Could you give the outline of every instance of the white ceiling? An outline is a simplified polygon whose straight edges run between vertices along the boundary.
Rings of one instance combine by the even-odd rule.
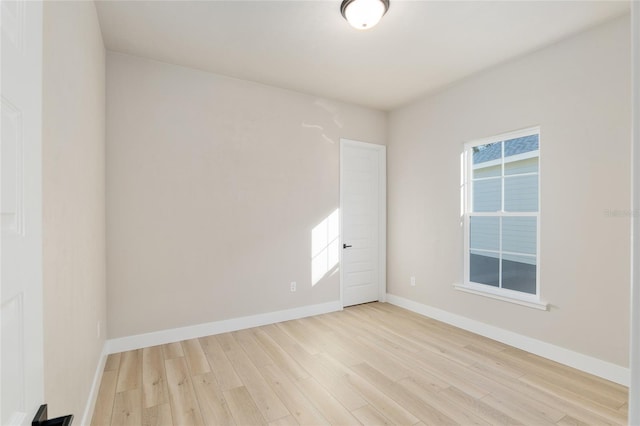
[[[117,1],[96,1],[104,39],[107,49],[348,102],[383,110],[390,110],[469,75],[550,44],[575,33],[628,12],[629,1],[407,1],[391,0],[390,9],[378,26],[367,31],[357,31],[348,25],[339,12],[340,0],[255,1]]]

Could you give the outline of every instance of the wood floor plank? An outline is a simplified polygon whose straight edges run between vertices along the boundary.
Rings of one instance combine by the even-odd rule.
[[[287,416],[268,423],[269,426],[298,426],[299,424],[292,415]]]
[[[483,402],[489,405],[511,417],[517,418],[525,424],[548,425],[554,424],[562,418],[562,415],[554,421],[547,418],[544,413],[530,410],[529,408],[520,404],[519,401],[505,397],[499,397],[489,394],[481,399]]]
[[[111,424],[117,381],[117,370],[111,370],[103,372],[103,373],[91,423],[92,426],[108,426]]]
[[[277,343],[273,339],[265,330],[258,330],[255,334],[257,340],[267,354],[280,369],[289,375],[292,379],[300,379],[309,377],[309,375],[303,367],[294,359]]]
[[[193,377],[193,385],[199,404],[205,425],[234,425],[235,423],[232,416],[223,394],[223,390],[218,385],[216,377],[214,373],[208,373]]]
[[[141,367],[142,363],[141,350],[131,350],[133,351],[122,352],[121,357],[120,366],[118,376],[118,380],[116,392],[121,392],[129,390],[138,389],[141,387],[142,376]]]
[[[198,339],[189,339],[181,342],[187,363],[192,376],[198,375],[211,372],[211,368]]]
[[[568,415],[560,419],[556,424],[560,426],[589,426],[589,424],[587,423],[582,422]]]
[[[116,353],[114,354],[109,354],[106,361],[104,369],[104,371],[111,371],[118,370],[120,365],[121,353]]]
[[[379,372],[367,364],[362,364],[352,368],[358,373],[395,400],[401,402],[405,408],[425,423],[442,425],[449,424],[482,425],[491,424],[470,411],[460,410],[456,403],[449,400],[441,394],[443,390],[433,387],[428,383],[424,383],[413,378],[404,379],[396,383],[392,382]]]
[[[410,349],[406,349],[398,345],[387,346],[383,341],[374,342],[375,349],[382,354],[385,360],[392,360],[394,365],[401,364],[405,369],[403,373],[398,375],[397,378],[401,379],[409,377],[419,376],[428,381],[436,388],[442,389],[447,388],[450,384],[449,380],[442,380],[427,371],[427,368],[432,368],[433,364],[432,360],[433,356],[429,354],[415,353]],[[364,358],[360,357],[358,362],[354,364],[349,363],[348,365],[362,364]],[[335,345],[342,346],[349,343],[343,341],[341,342],[336,342]],[[477,392],[482,396],[486,394],[482,389]],[[383,372],[387,370],[388,365],[384,365]],[[329,351],[333,358],[334,352]]]
[[[613,382],[567,366],[548,359],[543,358],[516,348],[508,347],[501,354],[516,357],[519,363],[534,366],[536,374],[546,377],[548,373],[568,379],[583,381],[582,385],[597,388],[607,394],[615,394],[621,401],[626,401],[628,397],[628,388]]]
[[[451,356],[445,351],[434,351],[428,350],[415,353],[410,350],[400,346],[394,345],[390,345],[384,341],[373,338],[369,338],[371,346],[381,348],[380,352],[386,352],[385,357],[392,359],[395,365],[402,364],[405,369],[403,373],[396,375],[396,380],[405,379],[415,374],[417,370],[421,370],[426,369],[428,373],[432,369],[434,359],[438,359],[440,363],[446,362],[450,366]],[[460,371],[459,365],[452,365],[448,370]],[[372,366],[379,369],[377,364]],[[425,361],[429,358],[429,362]],[[383,369],[379,371],[385,372]]]
[[[492,425],[521,425],[522,423],[502,412],[486,404],[480,400],[472,397],[454,387],[450,387],[439,392],[440,394],[461,411],[470,412],[485,420]]]
[[[442,392],[435,392],[423,386],[416,379],[408,378],[398,383],[405,394],[414,395],[416,399],[421,400],[430,409],[426,412],[431,416],[417,415],[420,419],[428,424],[433,424],[434,422],[430,417],[434,417],[437,419],[435,423],[444,424],[485,425],[486,426],[492,424],[481,417],[471,410],[460,410],[459,406],[454,402],[450,400]]]
[[[295,383],[301,390],[318,409],[331,425],[344,425],[357,424],[357,420],[353,416],[336,398],[313,377],[299,380]]]
[[[601,405],[586,397],[582,396],[579,390],[577,391],[573,388],[567,388],[549,382],[533,374],[529,374],[517,379],[521,382],[526,383],[533,387],[540,389],[555,396],[558,399],[571,401],[581,406],[586,409],[590,410],[614,423],[624,423],[626,418],[625,414],[619,412],[615,409]]]
[[[354,373],[346,378],[351,385],[358,390],[369,404],[374,407],[395,424],[401,425],[414,424],[420,420],[405,408],[388,396],[381,390],[371,383]]]
[[[550,374],[543,370],[538,370],[533,373],[528,375],[528,377],[535,376],[551,384],[562,387],[564,389],[579,389],[577,393],[583,398],[613,410],[617,410],[626,400],[628,396],[611,391],[605,390],[600,386],[593,386],[593,381],[586,380],[579,376],[569,376],[565,374]]]
[[[329,425],[330,423],[299,389],[295,385],[284,372],[274,365],[266,365],[262,371],[263,375],[273,390],[299,424],[306,425]]]
[[[323,345],[323,352],[330,354],[341,362],[346,365],[355,365],[365,361],[361,356],[348,350],[348,348],[343,345],[342,340],[345,338],[339,333],[333,331],[326,334],[321,337]],[[328,328],[335,325],[334,324],[331,316],[322,316],[318,322],[322,327]]]
[[[400,323],[398,319],[405,319],[412,323],[419,325],[419,327],[414,327],[404,326],[404,328],[410,330],[406,333],[412,335],[412,331],[417,330],[422,333],[435,334],[444,339],[450,339],[451,344],[461,346],[472,344],[491,350],[500,351],[511,347],[502,343],[438,321],[430,318],[415,314],[402,308],[386,303],[378,303],[370,308],[377,310],[383,310],[389,312],[391,315],[389,322],[394,323]]]
[[[116,393],[115,397],[113,413],[111,423],[112,425],[123,426],[139,426],[142,421],[142,405],[141,401],[142,397],[141,389],[134,389]]]
[[[386,352],[410,368],[411,372],[407,378],[421,378],[431,383],[433,387],[445,388],[450,386],[454,386],[477,398],[484,396],[489,393],[487,389],[469,381],[467,376],[468,370],[463,366],[457,363],[452,363],[449,359],[431,351],[425,351],[418,354],[413,354],[398,347],[380,347],[379,351]]]
[[[302,318],[298,320],[306,327],[307,327],[314,332],[310,334],[317,334],[321,335],[333,333],[333,329],[329,327],[322,323],[322,318],[326,316],[330,316],[332,314],[323,314],[325,315],[320,315],[309,317]]]
[[[142,349],[142,376],[143,398],[143,408],[169,403],[163,352],[161,346],[154,346]]]
[[[175,342],[162,345],[163,352],[165,360],[176,358],[185,356],[182,347],[181,342]]]
[[[321,351],[317,344],[317,340],[314,338],[314,334],[309,333],[309,329],[305,327],[304,323],[299,320],[292,321],[287,321],[275,325],[278,327],[290,336],[305,350],[313,356]]]
[[[367,405],[352,412],[354,416],[358,419],[358,421],[364,425],[379,426],[392,426],[396,425],[379,412],[369,405]]]
[[[362,362],[365,362],[377,369],[390,378],[395,381],[400,380],[409,376],[411,372],[404,365],[393,358],[389,357],[374,348],[380,343],[369,338],[361,336],[363,335],[350,337],[346,330],[340,337],[340,344],[349,349],[349,352],[355,353]],[[347,321],[343,321],[343,331],[349,327],[353,330],[353,326]]]
[[[271,388],[267,383],[256,366],[251,361],[241,347],[230,333],[224,333],[216,336],[239,377],[264,417],[268,421],[273,421],[291,414],[287,409],[282,402],[273,392]]]
[[[371,309],[360,309],[356,310],[348,310],[347,313],[353,317],[355,326],[364,330],[366,334],[373,337],[377,337],[386,341],[390,344],[401,346],[410,351],[416,353],[421,351],[423,347],[412,340],[405,338],[406,334],[406,329],[398,330],[395,323],[387,322],[389,323],[382,322],[378,315],[373,314]]]
[[[352,365],[362,362],[361,358],[355,356],[347,351],[343,345],[337,340],[334,331],[327,334],[323,333],[315,333],[314,338],[319,346],[322,346],[324,352],[330,353],[336,358],[346,365]],[[275,326],[262,327],[276,343],[282,347],[285,351],[289,351],[289,348],[295,347],[302,348],[307,355],[311,353],[307,350],[288,334],[284,332],[281,328],[274,325]],[[322,327],[317,328],[322,329]]]
[[[421,318],[408,311],[389,304],[379,303],[381,304],[372,304],[366,308],[372,312],[371,317],[375,319],[378,323],[388,324],[398,329],[403,330],[404,335],[408,334],[411,330],[425,329],[425,327],[434,323],[431,319],[424,317]]]
[[[452,345],[445,339],[440,336],[432,335],[423,337],[415,333],[412,336],[424,349],[463,366],[469,366],[478,362],[478,358],[476,354],[471,353],[464,347],[457,345]]]
[[[164,403],[164,404],[152,406],[143,410],[142,423],[143,426],[173,426],[173,422],[170,405],[169,403]]]
[[[476,361],[475,365],[482,365],[486,369],[490,370],[494,374],[498,374],[505,375],[511,378],[519,378],[526,374],[526,369],[514,363],[500,357],[500,352],[492,351],[488,351],[483,348],[477,347],[473,345],[468,345],[464,348],[471,356],[475,357]]]
[[[507,383],[518,383],[520,379],[513,379],[509,382],[500,380],[502,376],[493,374],[488,376],[484,376],[478,373],[472,368],[468,368],[466,373],[469,381],[488,390],[495,401],[499,401],[503,406],[517,406],[522,413],[534,413],[547,422],[556,423],[566,412],[563,408],[556,403],[550,404],[520,396],[514,398],[515,393],[513,387],[504,384]]]
[[[221,390],[226,390],[243,386],[242,382],[235,371],[233,367],[215,336],[208,336],[200,339],[201,345],[204,351]]]
[[[420,420],[428,424],[449,425],[457,424],[454,420],[441,411],[439,406],[432,404],[425,398],[420,396],[420,393],[430,393],[421,388],[418,392],[413,392],[403,383],[409,379],[404,379],[398,383],[392,381],[369,365],[364,364],[351,367],[355,372],[372,384],[378,389],[382,390],[385,394],[397,402],[401,403],[404,408]],[[483,424],[476,422],[470,422],[470,418],[466,418],[465,424]]]
[[[255,335],[256,329],[251,329],[247,330],[243,330],[231,333],[233,336],[240,345],[251,360],[257,367],[260,367],[273,364],[273,360],[269,357],[257,340]]]
[[[223,393],[236,424],[245,426],[260,425],[267,424],[259,409],[253,400],[246,388],[243,386],[225,391]]]
[[[203,425],[203,421],[199,405],[196,398],[188,368],[184,357],[165,360],[165,364],[168,388],[172,417],[175,424],[182,425],[200,426]]]
[[[543,386],[537,387],[532,386],[520,380],[516,380],[504,375],[496,374],[492,371],[476,368],[473,370],[485,375],[488,386],[498,393],[516,395],[523,400],[525,404],[529,404],[543,411],[548,409],[548,407],[554,407],[579,420],[590,423],[603,424],[612,424],[612,421],[596,413],[596,405],[583,404],[569,398],[560,398],[556,396],[550,388],[546,389]]]
[[[348,410],[354,410],[368,404],[357,391],[348,382],[346,376],[348,373],[346,366],[338,369],[336,362],[329,360],[327,354],[323,353],[316,355],[309,355],[302,347],[293,346],[289,348],[290,354],[296,358],[310,374],[310,376],[316,380],[326,389]]]
[[[415,338],[407,337],[409,330],[414,333],[425,333],[424,327],[419,328],[415,325],[411,326],[398,327],[398,321],[388,321],[380,323],[380,319],[372,316],[368,314],[370,324],[357,323],[358,328],[364,326],[367,331],[366,336],[388,346],[393,346],[402,347],[406,352],[418,353],[426,350],[430,350],[443,353],[448,351],[460,354],[458,357],[464,365],[471,365],[475,360],[462,352],[463,348],[459,341],[431,332],[428,339],[420,340]]]

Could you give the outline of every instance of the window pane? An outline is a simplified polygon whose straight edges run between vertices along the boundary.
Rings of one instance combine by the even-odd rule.
[[[502,251],[536,255],[537,219],[534,217],[502,217]]]
[[[538,157],[534,157],[515,161],[508,161],[509,159],[507,157],[505,164],[505,175],[510,175],[528,173],[538,173]]]
[[[538,212],[538,175],[528,175],[526,176],[519,176],[505,177],[505,183],[504,187],[505,193],[504,205],[505,211],[512,212]]]
[[[502,262],[502,287],[507,289],[514,290],[531,294],[536,294],[536,258],[529,256],[521,256],[504,254]]]
[[[522,137],[508,140],[504,142],[505,160],[510,156],[522,154],[529,152],[536,151],[539,149],[539,135],[537,134]]]
[[[496,179],[491,179],[476,181],[473,182],[473,212],[495,212],[501,210],[501,199],[502,195],[501,193],[502,187],[500,178],[494,178]]]
[[[479,165],[478,164],[501,159],[502,155],[502,144],[503,143],[499,142],[492,143],[483,145],[479,145],[472,148],[473,152],[473,166]]]
[[[497,217],[470,217],[470,249],[491,250],[499,251],[499,227],[500,219]]]
[[[470,271],[469,280],[472,282],[494,286],[499,287],[499,261],[497,254],[493,254],[484,252],[480,252],[470,251]]]

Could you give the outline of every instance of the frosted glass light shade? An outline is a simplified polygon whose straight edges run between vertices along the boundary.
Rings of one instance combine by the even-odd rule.
[[[374,27],[380,21],[382,17],[387,11],[389,7],[389,0],[344,0],[341,5],[341,13],[349,23],[353,27],[360,30],[368,29]]]

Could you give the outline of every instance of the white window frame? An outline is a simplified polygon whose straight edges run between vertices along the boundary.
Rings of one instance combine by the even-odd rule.
[[[464,264],[463,283],[454,285],[457,290],[542,310],[547,310],[548,304],[541,299],[540,286],[540,234],[541,188],[540,184],[541,144],[541,136],[540,127],[536,126],[464,143],[464,150],[462,155],[461,174],[461,196],[464,238]],[[535,217],[537,225],[536,230],[536,294],[532,294],[474,282],[470,282],[470,217],[495,217],[496,213],[501,217]],[[537,213],[523,212],[504,212],[504,144],[502,144],[503,153],[499,163],[502,167],[501,175],[502,191],[501,210],[494,212],[472,212],[472,205],[473,147],[528,136],[534,134],[538,135],[539,146],[537,155],[538,159],[538,209]],[[499,237],[500,245],[499,252],[502,252],[502,239]]]

